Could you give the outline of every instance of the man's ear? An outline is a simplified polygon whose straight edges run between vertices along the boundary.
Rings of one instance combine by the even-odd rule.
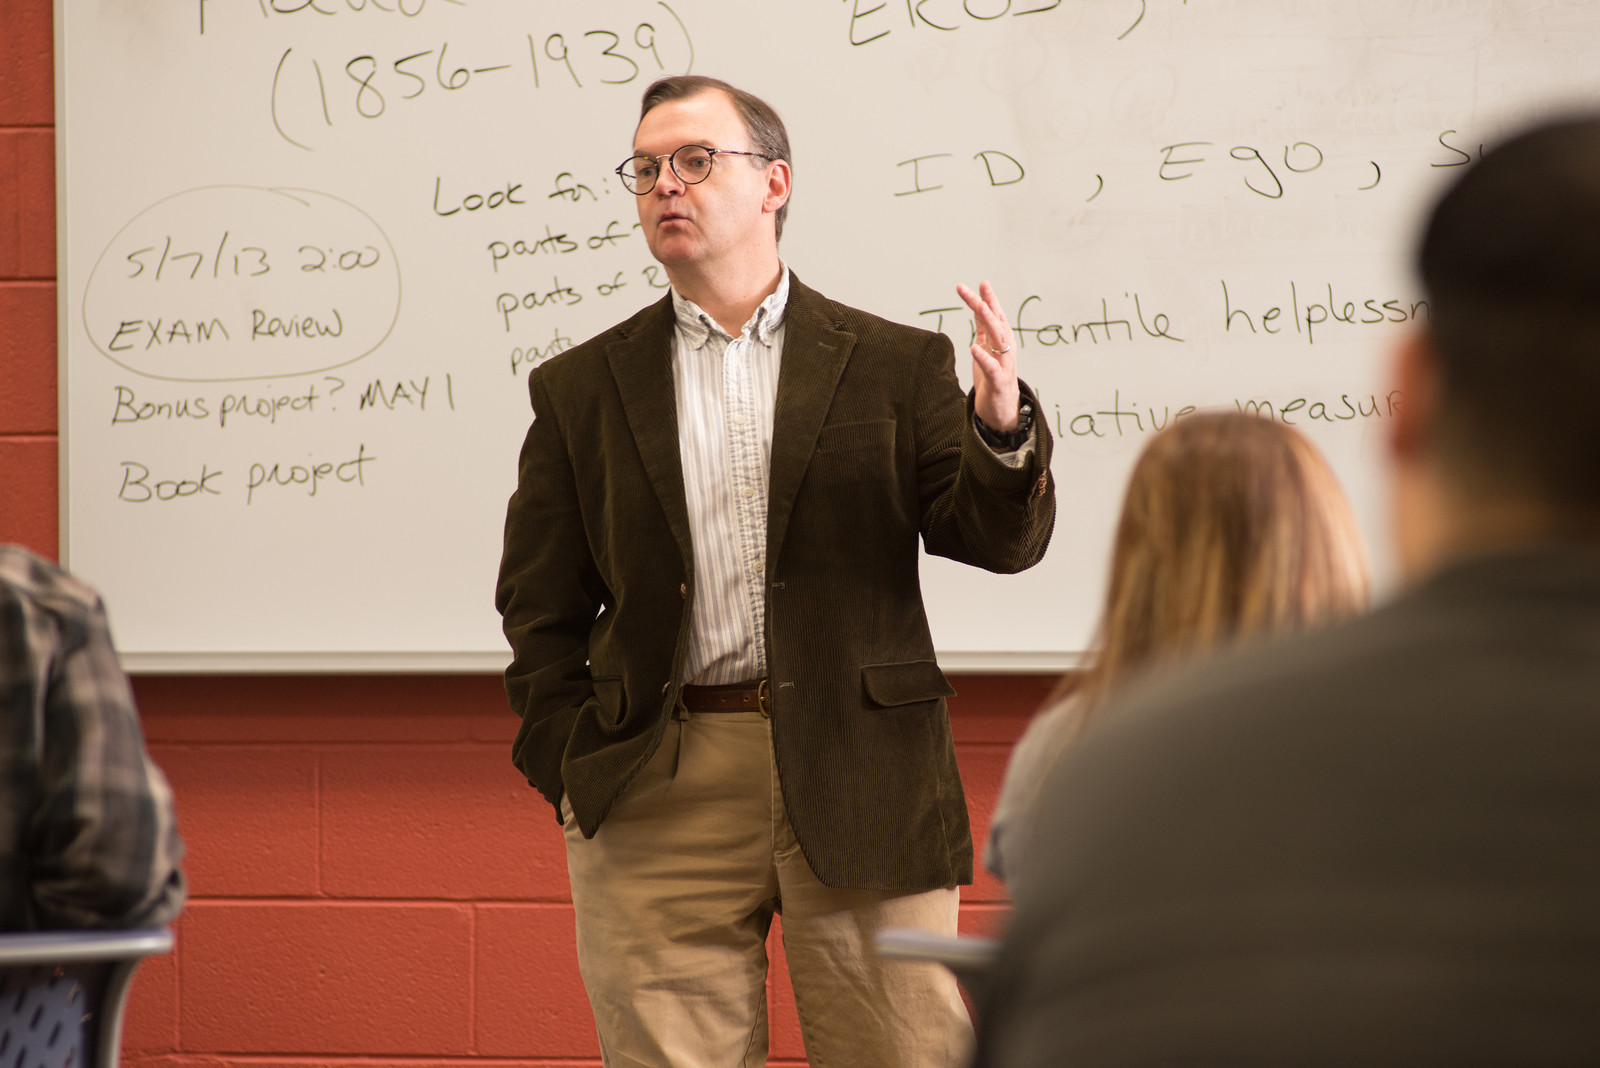
[[[1436,428],[1440,388],[1440,371],[1432,334],[1425,328],[1419,328],[1407,336],[1395,353],[1392,374],[1393,388],[1401,394],[1388,433],[1388,443],[1391,460],[1403,464],[1417,461],[1431,446]]]
[[[791,190],[792,173],[789,163],[785,160],[777,160],[769,163],[767,170],[766,191],[761,208],[764,213],[775,213],[788,201]]]

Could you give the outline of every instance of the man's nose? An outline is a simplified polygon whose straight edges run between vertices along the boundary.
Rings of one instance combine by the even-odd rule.
[[[682,194],[687,188],[687,184],[680,178],[668,159],[661,159],[655,186],[653,191],[661,195],[673,195]]]

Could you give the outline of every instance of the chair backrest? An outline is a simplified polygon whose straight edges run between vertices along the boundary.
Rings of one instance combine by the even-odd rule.
[[[0,934],[0,1065],[10,1068],[113,1068],[118,1063],[124,1006],[134,969],[145,956],[170,952],[173,942],[169,929],[142,929],[125,931],[81,931]]]
[[[947,967],[967,991],[973,1002],[981,1002],[985,997],[1000,947],[999,939],[971,936],[938,934],[917,929],[901,928],[883,928],[876,933],[874,941],[878,955],[887,960],[935,962]]]

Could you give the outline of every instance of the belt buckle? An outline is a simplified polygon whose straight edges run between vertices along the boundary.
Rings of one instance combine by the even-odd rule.
[[[759,683],[757,689],[757,706],[763,718],[771,718],[769,682],[767,678],[762,678]]]

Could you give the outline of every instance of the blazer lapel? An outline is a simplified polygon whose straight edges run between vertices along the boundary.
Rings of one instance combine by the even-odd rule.
[[[620,336],[607,345],[607,358],[638,453],[687,566],[692,569],[693,557],[680,450],[674,383],[670,363],[673,316],[670,295],[619,329]]]
[[[798,490],[815,449],[819,434],[845,367],[857,341],[855,335],[842,329],[842,322],[825,298],[800,282],[791,271],[789,304],[786,313],[785,338],[777,391],[769,481],[767,535],[769,560],[779,560],[784,536]]]

